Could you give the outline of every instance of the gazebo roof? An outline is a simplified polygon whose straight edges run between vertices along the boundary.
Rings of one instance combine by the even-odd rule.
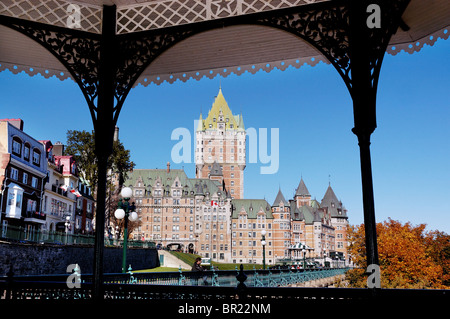
[[[290,33],[274,28],[249,24],[226,27],[199,33],[173,46],[154,60],[138,79],[137,84],[161,83],[164,81],[173,82],[177,80],[200,79],[205,76],[211,78],[220,75],[224,77],[234,73],[239,75],[247,71],[253,73],[262,70],[268,72],[275,68],[284,69],[290,66],[298,68],[304,64],[315,65],[321,61],[329,63],[327,59],[316,49],[306,42]],[[335,0],[287,0],[277,1],[255,0],[169,0],[163,1],[113,0],[109,1],[93,0],[64,1],[60,0],[39,1],[27,0],[5,0],[0,3],[0,15],[9,16],[64,27],[71,12],[67,7],[73,3],[81,9],[80,29],[99,35],[101,28],[102,4],[113,4],[117,5],[117,34],[124,34],[225,18],[297,6],[312,5],[320,2],[324,3]],[[426,44],[432,45],[439,38],[449,38],[450,2],[446,0],[423,1],[419,0],[411,0],[402,18],[407,27],[400,28],[390,41],[387,53],[394,55],[403,50],[410,53],[418,51]],[[42,47],[25,36],[4,26],[0,26],[0,71],[8,69],[15,73],[23,71],[31,75],[39,73],[46,77],[55,76],[61,79],[71,77],[65,67]]]

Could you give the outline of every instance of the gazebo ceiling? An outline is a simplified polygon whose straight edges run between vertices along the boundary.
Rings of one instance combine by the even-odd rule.
[[[143,73],[137,82],[146,85],[150,83],[172,82],[176,80],[199,79],[205,76],[212,78],[219,74],[224,77],[232,73],[239,74],[248,71],[252,73],[263,70],[268,72],[274,68],[284,69],[290,66],[299,67],[305,64],[315,65],[320,61],[328,62],[318,50],[294,35],[274,28],[252,25],[237,25],[199,33],[177,44],[158,57]],[[73,1],[81,9],[80,29],[88,32],[100,33],[102,4],[117,4],[117,34],[142,31],[259,12],[326,1],[304,0],[178,0],[156,1],[124,0],[103,1],[99,0]],[[410,53],[418,51],[426,44],[432,45],[439,38],[449,38],[450,2],[446,0],[425,1],[421,0],[412,0],[403,15],[403,20],[407,27],[398,29],[397,33],[392,37],[387,52],[394,55],[403,50]],[[32,40],[9,28],[0,25],[0,71],[8,69],[15,73],[23,71],[31,75],[39,73],[46,77],[54,75],[61,79],[67,79],[70,75],[61,63],[48,52]],[[52,0],[47,1],[23,0],[5,0],[0,3],[0,14],[65,27],[69,13],[67,7],[72,1]]]

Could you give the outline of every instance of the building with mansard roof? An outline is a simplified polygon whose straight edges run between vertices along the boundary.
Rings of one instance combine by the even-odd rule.
[[[141,223],[133,233],[134,238],[152,241],[164,247],[176,247],[188,252],[193,252],[220,262],[253,263],[261,264],[263,260],[261,243],[262,231],[266,230],[266,263],[270,265],[288,260],[298,263],[303,258],[313,258],[330,263],[338,258],[342,259],[347,256],[346,244],[347,212],[329,185],[321,203],[313,199],[302,177],[292,199],[287,200],[280,188],[271,206],[265,199],[244,199],[245,144],[246,138],[242,114],[233,115],[220,89],[206,118],[201,113],[196,133],[195,156],[196,178],[189,178],[183,169],[171,169],[168,161],[166,169],[137,169],[129,173],[124,185],[132,188],[136,207]]]
[[[196,178],[208,178],[211,174],[217,178],[223,180],[232,198],[244,198],[244,170],[246,166],[246,133],[242,114],[234,116],[220,88],[219,91],[206,118],[200,114],[196,135],[195,155],[196,173]],[[221,176],[219,177],[216,172],[219,165],[221,169]]]

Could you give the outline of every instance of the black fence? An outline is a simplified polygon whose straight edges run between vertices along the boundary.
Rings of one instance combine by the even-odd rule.
[[[215,286],[169,285],[117,283],[106,283],[102,285],[103,298],[100,302],[107,303],[144,303],[153,302],[161,306],[163,302],[179,305],[184,302],[194,304],[211,304],[215,305],[230,304],[267,305],[272,314],[276,309],[279,313],[296,310],[289,307],[312,304],[353,305],[364,305],[368,306],[367,310],[381,310],[383,306],[392,306],[392,309],[384,308],[388,312],[399,309],[408,310],[428,309],[432,313],[437,310],[448,306],[450,299],[450,290],[386,289],[342,288],[273,287],[250,287],[246,284],[247,276],[242,269],[236,276],[238,282],[237,286],[219,287]],[[38,282],[36,278],[14,277],[10,276],[0,278],[0,299],[14,303],[32,301],[41,303],[50,302],[65,303],[84,302],[88,303],[97,302],[92,300],[92,282],[81,282],[78,287],[72,287],[65,281],[61,281],[61,277],[41,276]],[[318,309],[329,313],[330,309],[335,315],[349,309],[339,308]]]

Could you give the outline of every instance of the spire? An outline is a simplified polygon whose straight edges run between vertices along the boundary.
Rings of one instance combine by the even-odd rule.
[[[279,188],[279,190],[275,200],[273,204],[271,205],[274,206],[279,206],[280,202],[283,202],[286,206],[288,202],[286,201],[284,196],[281,191],[281,188]]]
[[[343,208],[342,202],[338,200],[338,199],[333,190],[331,186],[329,185],[323,198],[320,205],[322,207],[328,207],[328,211],[329,211],[331,216],[334,217],[347,217],[346,212]]]
[[[298,186],[296,191],[295,196],[311,196],[303,180],[303,178],[301,178],[301,180]]]
[[[242,113],[242,110],[239,116],[239,123],[238,125],[239,129],[245,130],[243,129],[245,129],[244,124]]]
[[[221,87],[220,86],[219,91],[207,116],[205,120],[206,128],[217,129],[217,124],[219,117],[223,117],[223,118],[227,123],[227,128],[231,128],[232,124],[233,129],[238,128],[238,122],[239,120],[237,115],[235,119],[224,97]]]
[[[334,203],[336,206],[339,202],[331,186],[332,185],[329,185],[323,198],[321,204],[321,206],[331,206],[332,203]]]
[[[202,131],[203,129],[203,121],[202,114],[200,111],[200,116],[197,128],[197,131]]]

